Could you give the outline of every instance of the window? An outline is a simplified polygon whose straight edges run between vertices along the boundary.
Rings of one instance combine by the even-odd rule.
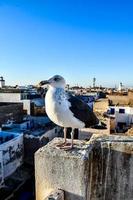
[[[119,109],[119,113],[124,114],[125,113],[125,109]]]
[[[27,99],[26,98],[26,97],[24,93],[21,93],[21,100]]]
[[[110,110],[110,114],[114,115],[115,113],[115,108],[111,108]]]

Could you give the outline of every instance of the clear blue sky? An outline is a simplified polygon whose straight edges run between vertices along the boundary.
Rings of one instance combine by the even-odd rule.
[[[0,75],[4,76],[8,84],[35,84],[39,81],[47,78],[55,74],[60,74],[64,76],[69,84],[91,85],[93,76],[97,79],[97,84],[104,85],[113,86],[121,81],[126,85],[133,86],[133,0],[4,0],[0,0]]]

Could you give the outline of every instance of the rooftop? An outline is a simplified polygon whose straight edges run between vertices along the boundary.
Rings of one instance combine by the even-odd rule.
[[[17,133],[12,132],[12,133],[7,132],[3,131],[0,131],[0,145],[4,143],[9,141],[10,140],[11,140],[17,137],[19,134]]]
[[[13,88],[0,88],[0,93],[23,93],[24,91],[25,90]]]

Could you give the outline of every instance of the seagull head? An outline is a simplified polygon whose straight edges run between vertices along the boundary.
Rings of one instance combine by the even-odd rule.
[[[65,80],[62,76],[58,75],[56,75],[51,78],[47,80],[42,81],[38,84],[40,85],[38,86],[49,85],[56,88],[64,88],[66,84]]]

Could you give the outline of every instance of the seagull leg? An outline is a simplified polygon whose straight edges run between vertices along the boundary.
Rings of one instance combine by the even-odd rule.
[[[74,134],[74,129],[72,129],[71,136],[71,143],[69,144],[64,145],[60,147],[60,149],[69,150],[71,150],[73,148],[73,144]]]
[[[66,138],[67,132],[67,128],[64,128],[64,142],[60,144],[57,144],[56,147],[58,148],[62,147],[67,144],[67,139]]]

